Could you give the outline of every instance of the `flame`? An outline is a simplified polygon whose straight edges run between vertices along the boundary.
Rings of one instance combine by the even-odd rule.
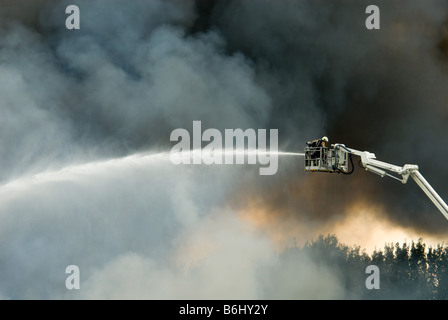
[[[320,235],[335,234],[341,243],[351,246],[360,246],[361,250],[365,249],[367,254],[378,250],[382,250],[386,244],[417,242],[419,238],[423,238],[423,242],[428,246],[435,246],[444,242],[444,235],[435,236],[398,225],[387,219],[382,206],[378,205],[373,205],[367,201],[359,201],[347,208],[347,214],[343,216],[331,217],[324,221],[312,221],[302,216],[293,216],[282,213],[277,215],[258,201],[251,199],[245,208],[239,211],[239,217],[264,233],[267,234],[278,250],[282,251],[292,245],[300,246],[316,238]]]
[[[401,244],[405,242],[409,243],[413,241],[417,242],[419,238],[422,238],[424,243],[429,246],[435,246],[444,242],[444,235],[435,236],[424,232],[398,225],[387,219],[383,207],[379,205],[373,205],[367,202],[357,202],[347,209],[348,215],[344,220],[332,226],[333,233],[336,234],[340,241],[348,245],[358,245],[365,249],[368,253],[376,250],[383,249],[386,244],[397,243]]]

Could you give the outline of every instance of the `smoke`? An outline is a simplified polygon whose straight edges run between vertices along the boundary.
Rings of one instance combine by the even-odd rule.
[[[193,120],[201,120],[204,128],[279,128],[279,151],[303,152],[304,142],[324,134],[355,149],[374,151],[379,159],[398,164],[414,161],[444,199],[448,191],[443,183],[446,134],[445,62],[442,51],[445,1],[424,2],[378,2],[381,9],[381,31],[365,30],[365,5],[347,1],[142,1],[34,1],[0,1],[0,153],[3,169],[0,174],[1,297],[14,299],[131,298],[169,299],[344,298],[344,287],[329,265],[317,265],[311,257],[285,264],[277,256],[286,238],[304,241],[354,215],[353,203],[382,207],[377,217],[404,227],[434,233],[447,231],[443,219],[418,187],[382,180],[357,171],[350,177],[335,175],[304,175],[300,157],[279,158],[279,171],[275,176],[263,177],[251,166],[175,166],[159,153],[169,151],[171,130],[179,128],[191,129]],[[81,269],[81,291],[65,289],[65,267],[74,263]],[[81,10],[81,30],[65,29],[65,6],[76,3]],[[277,270],[275,277],[265,277],[271,270]]]

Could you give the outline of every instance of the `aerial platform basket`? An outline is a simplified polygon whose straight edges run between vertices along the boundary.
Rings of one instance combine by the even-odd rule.
[[[339,148],[317,147],[305,147],[304,152],[305,171],[318,172],[340,172],[347,173],[349,169],[348,160],[349,154],[345,151]]]

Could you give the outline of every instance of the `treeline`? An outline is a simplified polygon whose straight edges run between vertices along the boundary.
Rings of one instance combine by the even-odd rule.
[[[316,240],[308,243],[302,247],[294,246],[287,249],[281,256],[281,260],[296,259],[303,255],[312,260],[314,264],[326,266],[333,274],[337,276],[344,289],[342,298],[348,299],[448,299],[448,247],[439,244],[435,247],[427,246],[420,238],[418,242],[386,244],[383,249],[377,250],[370,255],[359,247],[353,247],[340,243],[335,235],[321,236]],[[365,273],[368,265],[377,265],[380,272],[380,289],[367,289],[366,280],[369,275]]]

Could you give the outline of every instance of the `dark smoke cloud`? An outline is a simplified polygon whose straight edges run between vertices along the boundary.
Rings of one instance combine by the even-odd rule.
[[[446,200],[448,192],[444,177],[448,174],[445,163],[447,134],[447,90],[446,59],[442,59],[439,43],[443,40],[441,33],[446,22],[446,1],[405,1],[375,1],[381,10],[381,31],[368,31],[365,27],[365,2],[339,1],[236,1],[217,2],[210,16],[209,24],[218,26],[226,38],[230,52],[241,51],[255,62],[260,81],[271,97],[273,106],[269,124],[279,127],[292,148],[302,148],[304,141],[327,134],[333,143],[339,142],[356,149],[374,152],[378,159],[399,165],[414,163],[419,165],[422,173]],[[314,201],[325,202],[315,210],[310,210],[310,215],[320,216],[325,212],[325,219],[333,215],[344,214],[344,208],[352,202],[365,197],[373,203],[386,205],[387,215],[398,224],[434,231],[447,231],[443,217],[413,181],[404,187],[394,181],[386,181],[365,175],[358,170],[354,177],[310,177]],[[286,203],[293,207],[301,207],[309,201],[309,193],[301,189],[292,199],[286,189],[293,188],[296,182],[281,180],[278,194],[267,193],[276,208]]]

